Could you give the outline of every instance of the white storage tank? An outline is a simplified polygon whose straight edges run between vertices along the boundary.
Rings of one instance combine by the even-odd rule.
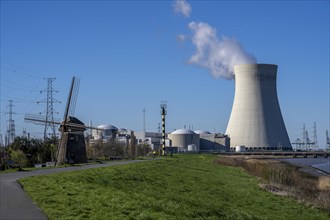
[[[235,152],[246,152],[246,150],[245,146],[241,145],[237,145],[235,148]]]
[[[183,149],[184,151],[188,151],[188,146],[191,145],[195,145],[196,147],[196,151],[199,151],[200,144],[200,140],[199,135],[194,132],[194,131],[187,129],[178,129],[168,135],[168,138],[172,140],[172,146],[178,147]]]
[[[197,146],[195,144],[192,144],[188,145],[188,152],[197,152]]]

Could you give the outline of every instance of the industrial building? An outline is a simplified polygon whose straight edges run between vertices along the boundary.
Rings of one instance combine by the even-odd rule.
[[[227,135],[219,133],[213,133],[213,134],[207,131],[200,130],[196,130],[195,133],[200,135],[200,151],[198,151],[202,153],[219,152],[225,152],[230,150],[230,139]]]
[[[169,134],[168,133],[168,137],[172,142],[172,146],[174,147],[178,147],[178,151],[181,152],[193,151],[194,152],[199,152],[200,145],[200,141],[199,134],[197,134],[193,131],[188,129],[178,129]]]
[[[112,125],[107,124],[103,124],[96,127],[99,129],[94,129],[92,132],[92,137],[89,141],[90,146],[91,145],[94,145],[100,143],[105,143],[115,139],[118,133],[118,128]]]
[[[288,135],[281,112],[278,99],[276,86],[277,70],[277,65],[267,64],[243,64],[234,67],[235,77],[235,95],[232,110],[227,128],[226,133],[230,138],[230,145],[233,150],[237,146],[245,146],[245,149],[249,151],[272,150],[292,150],[291,144]]]
[[[176,147],[178,152],[199,152],[203,153],[220,152],[230,151],[230,138],[226,135],[218,133],[211,133],[207,131],[202,130],[198,130],[194,131],[187,129],[178,129],[169,134],[168,133],[168,138],[173,143],[169,146]]]
[[[162,133],[158,132],[146,132],[143,131],[139,132],[134,132],[135,138],[136,136],[137,144],[147,144],[150,146],[151,150],[158,150],[161,144],[162,138]]]
[[[187,129],[178,129],[169,134],[165,133],[165,147],[174,147],[176,152],[220,152],[229,151],[230,144],[230,140],[228,136],[223,134],[218,133],[212,134],[208,131],[198,130],[194,131]],[[89,139],[89,145],[95,145],[101,143],[106,143],[111,141],[115,141],[124,144],[128,144],[130,140],[132,131],[122,128],[118,129],[118,128],[112,125],[107,124],[103,124],[96,127],[101,130],[93,130],[91,139]],[[162,142],[162,133],[158,132],[147,132],[141,131],[139,132],[134,132],[137,144],[146,144],[150,146],[151,150],[159,150]]]

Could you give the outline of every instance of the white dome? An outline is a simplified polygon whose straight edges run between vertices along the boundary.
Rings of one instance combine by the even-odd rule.
[[[118,128],[112,125],[104,124],[102,125],[100,125],[96,127],[102,129],[107,130],[116,130],[117,132]]]
[[[179,129],[174,131],[170,134],[197,134],[193,131],[188,129]]]
[[[203,130],[195,130],[194,132],[197,134],[212,134],[210,132]]]

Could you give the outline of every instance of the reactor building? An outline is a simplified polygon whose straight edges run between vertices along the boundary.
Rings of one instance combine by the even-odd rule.
[[[277,72],[277,65],[267,64],[242,64],[234,67],[235,79],[235,95],[231,113],[227,128],[226,133],[230,138],[230,146],[232,149],[238,146],[245,146],[245,149],[249,151],[270,150],[292,150],[292,148],[284,122],[281,112],[278,100],[276,84]]]

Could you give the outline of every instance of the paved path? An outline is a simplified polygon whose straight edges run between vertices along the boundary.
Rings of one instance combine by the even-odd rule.
[[[51,174],[68,171],[82,170],[103,167],[110,166],[133,163],[141,162],[144,160],[136,160],[132,161],[125,161],[115,162],[104,164],[97,164],[81,166],[66,167],[62,168],[44,169],[32,171],[25,171],[2,174],[0,174],[0,220],[45,220],[48,218],[46,216],[38,206],[32,202],[31,198],[25,193],[21,186],[17,181],[18,180],[25,177],[32,176]]]

